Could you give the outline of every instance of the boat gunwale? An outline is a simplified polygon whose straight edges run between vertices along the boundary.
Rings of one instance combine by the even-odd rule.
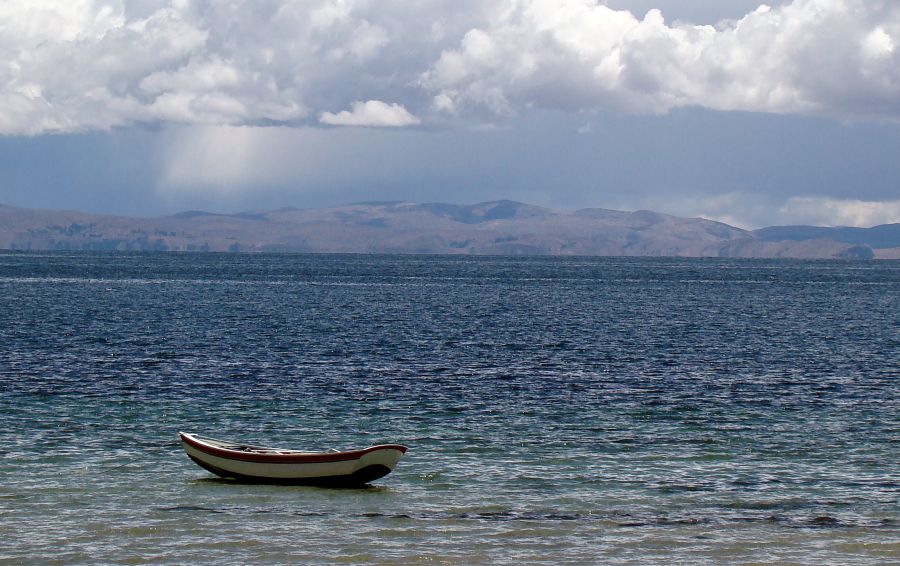
[[[230,449],[217,446],[204,442],[204,438],[190,433],[178,432],[182,441],[193,448],[209,455],[226,459],[259,463],[292,464],[303,464],[324,463],[357,460],[369,453],[382,450],[395,450],[404,453],[408,450],[405,445],[393,444],[377,445],[359,450],[350,451],[317,453],[301,452],[276,454]],[[251,448],[267,450],[279,450],[259,446],[241,445]],[[219,442],[226,442],[210,438],[209,440]]]

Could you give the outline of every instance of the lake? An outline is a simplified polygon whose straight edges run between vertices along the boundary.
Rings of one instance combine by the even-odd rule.
[[[725,563],[868,564],[900,561],[900,262],[691,259],[135,253],[4,253],[0,262],[0,562],[23,564],[120,563],[497,563],[720,564]],[[360,448],[379,443],[405,443],[410,449],[393,473],[362,490],[249,485],[216,478],[187,459],[178,442],[178,430],[255,443],[313,450]]]

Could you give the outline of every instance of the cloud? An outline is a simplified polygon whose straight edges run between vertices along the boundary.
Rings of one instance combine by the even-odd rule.
[[[592,0],[439,0],[401,5],[370,0],[191,0],[49,0],[38,2],[19,1],[0,3],[0,51],[0,134],[22,135],[107,129],[139,123],[169,123],[215,125],[308,125],[344,123],[371,125],[364,116],[380,116],[392,124],[413,118],[435,123],[466,119],[489,121],[513,117],[538,107],[580,113],[599,110],[659,114],[681,107],[812,115],[844,120],[900,121],[900,4],[883,0],[799,0],[757,9],[711,26],[673,20],[656,8],[639,15]],[[679,3],[659,0],[667,12]],[[361,111],[350,104],[367,100]],[[371,109],[383,99],[394,103]],[[351,107],[334,115],[329,109]]]
[[[900,223],[900,200],[869,201],[821,196],[790,197],[784,200],[761,194],[742,192],[732,192],[717,194],[698,194],[682,193],[675,198],[665,195],[658,195],[622,202],[620,208],[627,209],[647,208],[687,217],[700,217],[747,229],[752,229],[773,225],[800,225],[869,227],[882,224]]]
[[[830,226],[844,226],[867,227],[883,224],[900,223],[900,200],[888,201],[866,201],[850,199],[840,199],[817,197],[795,197],[789,199],[781,208],[779,212],[783,220],[787,220],[795,224],[808,224]]]
[[[325,112],[320,115],[319,121],[324,124],[339,126],[393,127],[401,127],[419,124],[420,120],[411,114],[400,104],[389,104],[376,100],[370,100],[364,103],[357,101],[353,103],[351,111],[342,111],[336,114],[329,112]]]
[[[0,5],[0,48],[5,55],[0,71],[0,133],[33,135],[42,133],[102,130],[139,123],[168,123],[218,125],[297,124],[313,114],[309,106],[321,106],[352,77],[357,77],[390,41],[387,31],[353,9],[354,2],[311,1],[301,4],[278,0],[221,2],[214,0],[125,2],[121,0],[78,0],[70,2],[7,2]]]
[[[712,25],[668,24],[659,10],[651,10],[642,18],[587,0],[566,2],[539,0],[513,4],[503,17],[466,33],[456,48],[444,51],[437,62],[419,78],[423,87],[433,92],[443,108],[484,108],[496,113],[510,113],[535,105],[573,111],[595,108],[611,108],[640,113],[665,113],[678,107],[697,106],[713,109],[820,115],[844,119],[900,119],[900,56],[894,46],[900,35],[900,5],[874,0],[798,0],[774,9],[764,5],[739,19]]]

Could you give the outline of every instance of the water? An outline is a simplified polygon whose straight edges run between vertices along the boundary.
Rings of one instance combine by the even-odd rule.
[[[3,253],[0,264],[0,562],[19,563],[486,563],[728,563],[867,564],[900,562],[900,262],[821,262],[732,260],[501,258],[324,255],[38,254]],[[185,457],[177,441],[177,430],[284,446],[322,450],[400,441],[411,448],[396,470],[366,491],[244,485],[214,478]]]

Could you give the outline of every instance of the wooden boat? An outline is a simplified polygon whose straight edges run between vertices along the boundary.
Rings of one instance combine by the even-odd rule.
[[[201,467],[219,476],[247,482],[310,485],[334,487],[359,487],[384,476],[391,472],[408,447],[397,444],[380,445],[353,451],[336,451],[317,453],[249,445],[213,439],[180,431],[181,442],[188,456]]]

